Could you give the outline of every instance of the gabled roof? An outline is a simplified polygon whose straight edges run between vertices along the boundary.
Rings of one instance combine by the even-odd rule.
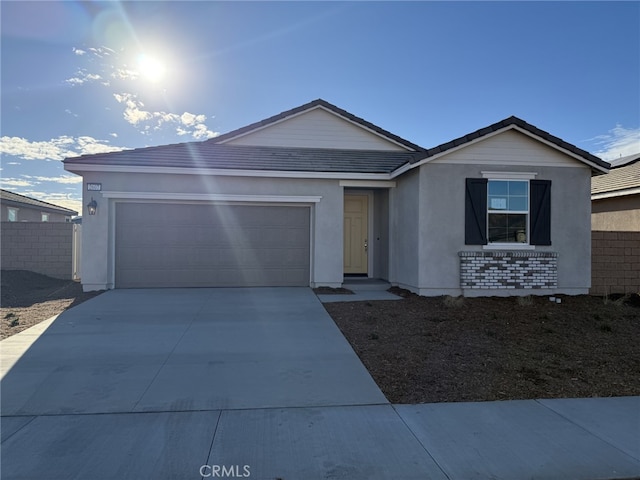
[[[424,156],[418,157],[415,161],[420,162],[444,153],[457,147],[463,146],[473,141],[494,133],[509,129],[517,129],[562,150],[571,154],[578,160],[590,166],[595,173],[606,173],[610,166],[608,163],[593,155],[588,152],[577,147],[534,126],[515,116],[512,116],[505,119],[478,130],[435,147],[427,149]]]
[[[415,151],[422,151],[425,149],[417,145],[346,111],[322,99],[317,99],[306,104],[283,112],[263,120],[218,136],[207,141],[213,143],[224,143],[232,139],[246,134],[252,131],[263,128],[276,123],[285,119],[316,108],[323,108],[354,123]]]
[[[28,207],[51,213],[57,213],[70,216],[79,214],[78,212],[46,202],[12,192],[4,189],[0,189],[0,202],[5,205],[20,206],[22,205]]]
[[[290,172],[340,172],[357,174],[381,173],[397,175],[459,147],[464,147],[479,139],[511,129],[516,130],[548,145],[591,167],[593,173],[607,173],[610,165],[599,158],[514,116],[433,148],[426,149],[390,133],[319,98],[309,103],[223,135],[203,142],[194,142],[143,148],[68,158],[64,160],[65,170],[79,172],[89,169],[96,170],[127,171],[127,167],[138,167],[140,172],[155,168],[167,168],[213,170],[231,170]],[[404,146],[413,151],[392,151],[262,146],[237,145],[226,142],[237,137],[315,108],[322,108]]]
[[[624,163],[611,169],[608,174],[592,178],[591,191],[592,199],[597,199],[635,194],[640,194],[640,154],[636,154],[619,160],[626,159]]]
[[[415,158],[416,152],[390,151],[349,150],[306,148],[245,146],[218,144],[206,141],[145,148],[70,158],[65,160],[66,165],[77,163],[84,165],[94,165],[152,167],[189,168],[232,170],[318,172],[389,173],[404,164],[411,162]]]

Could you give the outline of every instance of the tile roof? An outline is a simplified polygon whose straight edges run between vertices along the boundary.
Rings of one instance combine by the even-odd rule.
[[[430,149],[424,149],[343,110],[323,100],[319,99],[299,107],[206,141],[159,146],[69,158],[64,160],[66,170],[75,171],[73,164],[91,165],[165,167],[278,171],[370,173],[390,173],[407,163],[413,164],[508,127],[517,127],[531,134],[577,156],[579,160],[590,166],[595,174],[605,173],[611,165],[599,158],[514,116]],[[322,107],[415,150],[414,152],[372,151],[311,148],[271,147],[230,145],[223,142],[255,129],[271,124],[292,115],[317,107]]]
[[[406,163],[411,162],[415,158],[416,152],[390,151],[349,150],[332,149],[246,146],[218,144],[205,141],[152,147],[101,154],[88,155],[66,159],[64,164],[69,165],[76,163],[88,165],[167,167],[278,171],[322,172],[389,173]]]
[[[46,202],[12,192],[4,189],[0,189],[0,202],[13,205],[25,205],[45,211],[67,215],[77,215],[78,212]]]
[[[609,163],[611,164],[612,168],[616,168],[622,166],[640,159],[640,153],[634,153],[636,154],[629,155],[612,160]]]
[[[423,160],[451,149],[460,146],[487,135],[511,126],[516,126],[540,138],[549,142],[582,158],[585,163],[594,165],[600,168],[597,173],[605,173],[601,170],[607,170],[610,166],[608,163],[584,150],[577,147],[534,126],[515,116],[511,116],[503,120],[463,136],[440,145],[426,150],[426,155],[419,157],[417,161]]]
[[[611,194],[609,196],[625,195],[629,190],[640,188],[640,154],[637,154],[635,160],[618,167],[612,168],[608,174],[592,178],[591,191],[591,195],[606,194]]]
[[[264,127],[299,113],[318,107],[322,107],[366,128],[416,151],[421,151],[425,149],[417,145],[346,111],[322,99],[317,99],[304,105],[285,111],[273,116],[208,140],[208,142],[217,143],[223,143],[228,140],[244,134],[256,129]]]

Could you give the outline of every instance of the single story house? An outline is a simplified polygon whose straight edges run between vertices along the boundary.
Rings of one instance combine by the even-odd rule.
[[[276,286],[341,287],[345,276],[356,275],[383,279],[421,295],[515,295],[588,292],[590,281],[591,176],[607,172],[610,164],[513,116],[434,148],[421,147],[325,101],[317,100],[207,141],[152,147],[65,159],[66,170],[83,176],[84,199],[82,279],[84,290],[153,287]]]
[[[6,190],[0,188],[0,194],[1,216],[3,222],[70,222],[73,216],[77,215],[78,212],[46,202],[25,196]]]
[[[592,231],[640,231],[640,153],[617,159],[611,162],[611,170],[607,175],[597,176],[592,179],[591,191],[592,207]]]

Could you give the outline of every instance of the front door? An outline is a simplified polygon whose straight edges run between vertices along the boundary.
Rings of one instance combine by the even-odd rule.
[[[344,202],[344,274],[368,274],[368,195],[351,195],[345,195]]]

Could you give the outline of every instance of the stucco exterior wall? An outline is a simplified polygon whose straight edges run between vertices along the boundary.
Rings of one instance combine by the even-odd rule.
[[[575,168],[561,167],[521,166],[515,165],[506,166],[473,164],[426,164],[420,167],[420,205],[429,207],[420,209],[420,234],[421,242],[419,256],[419,283],[414,285],[414,290],[423,295],[461,294],[472,295],[496,295],[565,293],[570,294],[587,293],[590,285],[590,245],[590,169],[576,164]],[[476,290],[463,292],[460,287],[459,260],[458,253],[462,251],[483,251],[483,245],[464,245],[465,178],[482,178],[482,171],[525,172],[535,172],[537,179],[552,180],[551,201],[551,224],[552,246],[536,246],[534,252],[556,252],[558,256],[558,279],[557,288],[553,290],[539,289],[534,292],[527,290]]]
[[[420,235],[420,219],[424,209],[420,202],[420,176],[418,170],[413,170],[398,178],[396,187],[391,189],[389,193],[390,229],[389,254],[389,280],[392,284],[412,290],[419,285],[419,267],[418,262]]]
[[[221,194],[244,195],[304,196],[317,195],[322,197],[319,202],[313,204],[311,210],[311,286],[341,286],[343,278],[343,261],[342,242],[336,243],[336,239],[342,239],[343,219],[343,189],[337,180],[284,179],[191,175],[99,173],[85,172],[83,176],[84,183],[102,183],[102,192],[87,192],[84,185],[83,240],[83,250],[82,281],[85,290],[93,290],[114,288],[114,247],[115,203],[123,201],[137,201],[132,199],[106,198],[110,192],[157,193],[167,193],[166,199],[153,201],[181,202],[170,197],[181,194]],[[92,197],[98,202],[97,215],[91,216],[86,211],[86,205]]]
[[[49,217],[49,222],[67,222],[67,216],[59,213],[49,212],[45,210],[37,209],[27,206],[9,205],[1,204],[1,218],[3,222],[8,221],[8,208],[18,208],[18,222],[42,222],[42,213],[48,213]]]
[[[592,200],[592,230],[597,231],[611,231],[634,232],[640,232],[640,195],[636,194],[597,200]]]

